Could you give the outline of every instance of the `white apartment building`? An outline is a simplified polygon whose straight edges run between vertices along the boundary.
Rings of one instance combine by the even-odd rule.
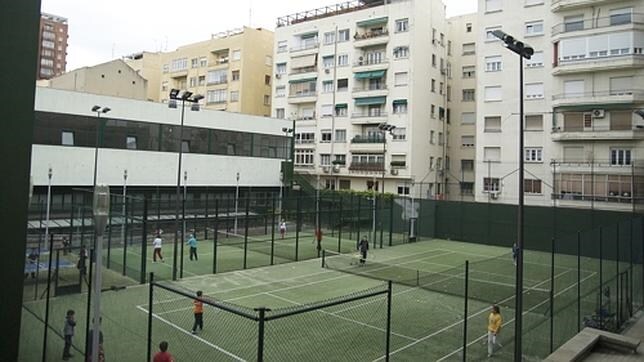
[[[447,92],[447,24],[444,4],[439,0],[426,1],[406,0],[352,1],[279,18],[275,36],[273,103],[273,117],[292,119],[295,126],[295,172],[308,176],[313,185],[318,177],[322,187],[333,189],[383,190],[402,195],[418,194],[442,197],[445,193],[445,168],[449,165],[446,143],[448,129]],[[382,122],[395,127],[391,134],[378,130]]]
[[[503,47],[503,43],[490,35],[493,30],[500,29],[535,48],[535,56],[524,62],[525,148],[521,153],[526,163],[525,186],[526,204],[622,210],[633,210],[642,193],[644,120],[637,112],[644,108],[644,14],[644,1],[574,0],[479,0],[478,68],[476,94],[477,99],[476,176],[475,197],[477,201],[517,203],[518,192],[519,67],[519,56]]]

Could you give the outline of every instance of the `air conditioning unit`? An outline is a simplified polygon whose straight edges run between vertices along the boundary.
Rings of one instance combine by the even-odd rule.
[[[499,192],[497,191],[492,191],[494,192],[490,192],[490,195],[491,199],[496,200],[497,200],[499,196]]]
[[[323,166],[322,169],[324,173],[329,173],[330,171],[330,167],[328,166]]]
[[[397,169],[391,169],[391,172],[390,170],[391,175],[397,176],[398,174],[399,173]]]
[[[340,171],[340,165],[334,165],[332,169],[334,173],[339,173]]]
[[[325,71],[326,74],[330,74],[330,69],[326,68]]]
[[[596,109],[592,111],[592,114],[594,118],[601,118],[605,117],[605,110],[603,109]]]

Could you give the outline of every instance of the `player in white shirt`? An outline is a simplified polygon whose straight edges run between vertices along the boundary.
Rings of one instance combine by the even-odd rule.
[[[154,253],[153,254],[153,261],[156,262],[158,256],[161,261],[163,261],[163,258],[161,253],[162,249],[162,239],[160,235],[157,235],[153,242]]]
[[[279,226],[280,231],[281,239],[284,239],[286,232],[286,222],[283,220],[282,220]]]

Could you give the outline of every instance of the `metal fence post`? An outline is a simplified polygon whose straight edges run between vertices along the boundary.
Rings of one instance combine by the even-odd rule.
[[[69,237],[69,241],[73,246],[73,237],[74,217],[74,205],[75,207],[74,200],[74,193],[73,190],[71,195],[70,214],[70,222]],[[42,228],[42,214],[41,217],[40,225]],[[41,211],[42,209],[42,202],[41,204]]]
[[[554,305],[555,273],[555,240],[554,236],[551,240],[551,257],[550,284],[551,282],[549,295],[550,303],[550,340],[550,353],[553,353],[554,349]]]
[[[209,215],[209,193],[206,187],[206,192],[205,199],[206,197],[205,206],[205,221],[204,226],[205,224],[204,233],[204,240],[208,240],[208,229],[209,221],[208,223]]]
[[[108,219],[108,229],[106,230],[109,230],[107,238],[107,246],[106,265],[107,269],[110,269],[111,261],[111,250],[112,228],[112,218],[113,212],[112,214],[114,202],[113,204],[111,201]]]
[[[616,277],[617,281],[616,285],[617,291],[616,289],[617,300],[618,304],[616,310],[618,324],[621,320],[622,315],[621,310],[620,296],[621,297],[620,291],[622,288],[620,285],[619,266],[620,256],[619,252],[620,252],[619,246],[620,240],[619,230],[620,224],[619,221],[616,226],[616,246],[615,244],[616,252]]]
[[[297,203],[296,225],[296,231],[295,229],[296,234],[295,241],[295,261],[299,261],[299,233],[301,226],[301,200],[302,192],[301,188],[298,192]]]
[[[122,239],[123,247],[123,254],[122,271],[122,275],[126,276],[127,254],[127,238],[128,240],[127,233],[128,219],[127,215],[129,215],[130,209],[128,206],[128,200],[127,198],[124,200],[125,204],[125,213],[123,216],[123,222],[122,227],[126,229],[125,230],[122,234],[123,234],[123,241]]]
[[[392,281],[390,280],[388,281],[387,300],[387,311],[386,334],[386,346],[385,361],[389,362],[390,352],[391,328],[392,306]]]
[[[463,347],[462,360],[465,361],[467,360],[467,339],[468,317],[468,311],[469,289],[469,260],[465,260],[464,289],[464,304],[463,327]]]
[[[603,249],[603,237],[602,232],[603,230],[601,226],[599,228],[599,303],[600,325],[600,329],[603,329],[603,311],[602,313],[603,307]]]
[[[271,246],[270,261],[270,265],[274,265],[274,253],[275,233],[276,214],[275,210],[276,204],[275,199],[275,195],[273,194],[272,193],[271,200],[272,205],[271,210]]]
[[[143,205],[142,228],[141,251],[141,267],[140,282],[141,284],[145,283],[145,280],[147,268],[147,234],[148,212],[148,199],[144,194]]]
[[[578,319],[577,327],[577,331],[580,332],[581,330],[581,233],[579,230],[577,233],[577,321]]]
[[[325,249],[322,249],[321,262],[321,267],[324,268],[325,268],[325,265],[326,253]]]
[[[155,285],[154,278],[154,274],[152,271],[149,275],[149,286],[148,305],[148,309],[147,332],[147,361],[151,361],[152,345],[152,332],[153,310],[153,297],[154,283]]]
[[[215,217],[214,221],[213,240],[213,262],[212,266],[213,274],[217,274],[217,245],[218,241],[219,213],[219,199],[215,199]]]
[[[338,253],[342,252],[341,251],[342,230],[343,220],[343,198],[340,194],[339,211],[338,209],[339,214],[338,221]]]
[[[245,218],[244,222],[245,226],[244,237],[244,244],[243,265],[243,269],[247,269],[247,263],[248,241],[248,231],[249,209],[249,202],[250,196],[248,193],[246,196],[245,214]]]
[[[45,307],[44,328],[43,342],[42,361],[46,362],[47,358],[48,328],[49,330],[49,309],[51,282],[52,265],[53,255],[53,245],[54,235],[53,233],[49,235],[49,249],[50,253],[49,258],[47,278],[47,286]],[[58,270],[58,263],[57,268]]]
[[[258,328],[257,361],[259,362],[263,362],[264,337],[265,325],[265,314],[268,309],[264,307],[259,307],[261,308],[254,309],[259,312]]]
[[[630,290],[629,294],[630,298],[629,309],[629,315],[633,317],[633,304],[634,306],[633,291],[634,286],[633,279],[634,274],[633,267],[633,220],[631,217],[629,225],[629,255],[630,283]]]
[[[394,212],[393,214],[394,206],[394,198],[392,197],[390,197],[390,201],[389,224],[390,225],[389,230],[389,246],[392,246],[393,236],[393,218]]]
[[[358,207],[357,205],[358,210],[357,214],[357,218],[355,218],[357,226],[356,235],[356,241],[359,242],[360,240],[361,217],[362,213],[361,204],[362,196],[359,196],[357,197],[358,201]]]

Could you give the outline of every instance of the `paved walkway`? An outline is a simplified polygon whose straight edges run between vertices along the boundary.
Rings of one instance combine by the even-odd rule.
[[[621,354],[613,350],[599,348],[594,350],[592,354],[583,361],[590,362],[627,362],[636,361],[640,362],[644,361],[644,312],[639,312],[639,318],[636,323],[631,326],[622,334],[629,337],[638,339],[643,342],[641,343],[636,354]]]

